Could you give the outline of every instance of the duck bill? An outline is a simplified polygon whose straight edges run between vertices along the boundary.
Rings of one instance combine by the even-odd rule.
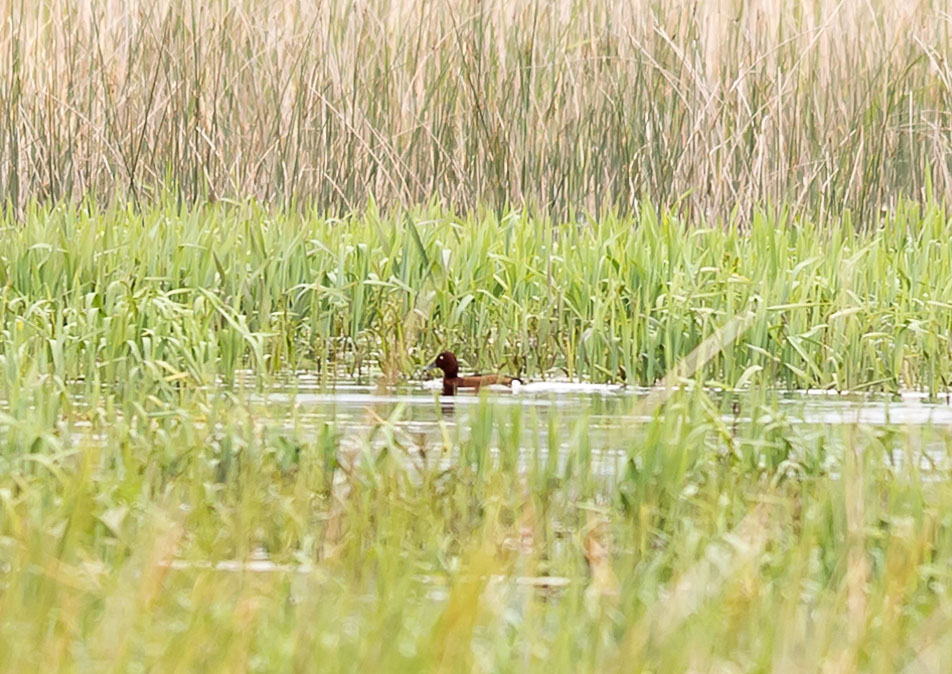
[[[437,365],[435,363],[431,363],[423,369],[424,372],[428,372],[437,369]]]

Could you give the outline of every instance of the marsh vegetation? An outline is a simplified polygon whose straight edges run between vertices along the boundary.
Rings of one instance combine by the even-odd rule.
[[[647,2],[496,0],[322,2],[213,0],[2,1],[5,22],[0,47],[0,133],[4,146],[0,186],[14,204],[95,196],[149,202],[158,191],[171,191],[187,202],[227,198],[314,203],[341,210],[362,209],[371,197],[383,206],[437,203],[456,212],[527,204],[558,215],[609,208],[632,210],[645,198],[715,219],[773,204],[825,214],[849,209],[867,219],[902,194],[919,200],[931,190],[945,198],[952,189],[950,130],[952,103],[952,38],[947,3],[937,0],[915,2],[811,0],[803,3],[657,0]]]
[[[455,2],[24,2],[0,0],[0,549],[0,671],[388,671],[941,672],[952,657],[952,526],[952,255],[948,211],[952,186],[950,16],[940,2]],[[441,399],[419,372],[443,348],[453,348],[469,369],[518,375],[533,383],[516,391]]]

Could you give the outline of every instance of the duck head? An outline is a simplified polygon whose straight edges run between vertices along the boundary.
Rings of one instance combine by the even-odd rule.
[[[437,356],[434,362],[425,368],[425,371],[436,369],[440,369],[444,373],[444,377],[450,378],[454,378],[458,376],[459,368],[458,362],[454,354],[449,351],[444,351]]]

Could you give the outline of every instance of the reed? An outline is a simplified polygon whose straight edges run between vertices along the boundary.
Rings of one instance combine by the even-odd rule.
[[[63,401],[47,378],[37,377],[22,385],[33,404],[0,417],[0,669],[68,672],[142,669],[224,671],[347,670],[452,671],[676,671],[716,667],[737,671],[817,671],[834,663],[838,671],[880,672],[924,668],[950,655],[947,569],[952,557],[946,514],[951,504],[948,429],[804,425],[764,389],[724,401],[697,388],[673,394],[661,412],[640,423],[618,423],[593,440],[589,416],[537,418],[533,407],[505,406],[486,399],[445,430],[442,441],[420,441],[406,431],[407,409],[383,403],[367,428],[312,422],[292,400],[283,405],[238,393],[191,391],[172,403],[141,395],[131,404],[110,391],[97,400]],[[733,407],[743,410],[728,426],[721,419]],[[544,451],[546,435],[565,453]],[[603,412],[625,416],[616,404]]]
[[[814,0],[805,3],[655,0],[648,2],[501,0],[440,2],[389,0],[320,3],[171,0],[149,1],[2,0],[0,43],[0,192],[18,209],[32,199],[59,201],[91,196],[143,203],[169,191],[185,202],[253,197],[277,205],[306,203],[339,213],[362,207],[371,197],[386,208],[434,202],[457,212],[530,206],[556,217],[608,208],[634,212],[643,198],[707,217],[780,203],[819,219],[848,210],[867,221],[901,197],[948,200],[952,189],[950,17],[942,1]]]
[[[247,0],[0,0],[0,671],[592,671],[938,672],[952,657],[949,579],[952,436],[945,426],[809,422],[779,390],[950,394],[952,366],[952,124],[952,19],[944,2],[669,0],[258,2]],[[650,395],[609,397],[568,415],[511,398],[432,408],[429,426],[414,417],[423,408],[377,397],[354,422],[330,402],[316,411],[294,392],[303,371],[331,391],[340,378],[405,391],[421,366],[448,347],[469,367],[521,375],[655,386]]]
[[[129,207],[30,207],[22,221],[6,220],[0,228],[0,364],[12,396],[20,378],[34,371],[64,383],[83,381],[94,390],[103,384],[170,395],[182,388],[213,384],[249,367],[260,377],[297,369],[404,380],[444,347],[456,350],[472,368],[502,368],[534,379],[558,376],[649,385],[681,375],[671,370],[703,341],[742,316],[745,330],[698,367],[697,376],[711,385],[732,388],[755,385],[893,391],[916,387],[938,395],[949,389],[952,273],[947,213],[941,206],[906,203],[860,231],[849,217],[821,223],[787,214],[757,213],[749,225],[702,226],[643,204],[637,214],[562,225],[524,211],[459,218],[437,209],[381,213],[373,209],[340,220],[310,212],[272,211],[247,203],[180,210],[172,202],[141,212]]]

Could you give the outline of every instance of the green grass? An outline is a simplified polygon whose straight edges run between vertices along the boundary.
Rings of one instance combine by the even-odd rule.
[[[731,387],[759,384],[795,388],[947,391],[952,370],[952,269],[947,214],[941,206],[901,202],[896,211],[860,229],[848,218],[818,223],[785,215],[756,214],[749,226],[689,224],[645,205],[632,217],[612,216],[560,226],[520,212],[457,218],[437,210],[379,214],[373,209],[342,219],[227,204],[187,210],[158,206],[139,214],[123,208],[37,207],[0,225],[0,358],[6,389],[16,398],[18,381],[33,375],[49,376],[61,384],[82,379],[95,391],[102,383],[157,395],[234,378],[237,369],[251,368],[260,376],[293,369],[385,375],[394,381],[409,377],[443,347],[457,351],[471,368],[500,368],[531,378],[559,376],[647,385],[656,383],[705,339],[732,321],[743,320],[747,329],[702,367],[699,375],[713,385]]]
[[[802,424],[777,389],[901,392],[917,388],[940,400],[952,387],[952,143],[952,22],[942,1],[814,0],[810,2],[408,1],[329,2],[0,0],[0,477],[0,672],[566,671],[571,672],[943,672],[952,658],[951,432],[944,426]],[[405,388],[437,351],[455,349],[468,369],[657,387],[646,397],[569,409],[492,401],[424,409],[443,416],[436,433],[419,433],[420,405],[370,404],[360,424],[336,412],[260,398],[274,386],[292,391],[302,370],[329,387],[342,380]],[[281,567],[268,573],[215,568],[263,556]]]
[[[421,444],[401,431],[400,409],[365,432],[304,422],[293,411],[266,409],[237,393],[194,392],[170,405],[144,398],[127,414],[110,393],[97,405],[46,418],[51,387],[38,380],[30,391],[36,407],[0,423],[0,671],[91,671],[666,671],[932,671],[949,657],[952,483],[946,467],[920,469],[924,446],[948,459],[952,438],[947,429],[799,426],[778,412],[775,400],[761,392],[739,397],[740,416],[728,427],[720,419],[731,407],[698,390],[676,395],[646,424],[620,423],[608,437],[624,456],[611,478],[598,477],[599,449],[588,446],[586,414],[563,428],[554,413],[542,422],[532,409],[482,402],[448,428],[445,443]],[[243,573],[202,568],[202,563],[253,558],[258,549],[289,568],[307,564],[307,572]],[[521,447],[528,462],[522,470],[515,463],[520,432],[568,438],[566,462],[551,462],[532,441]],[[16,443],[30,428],[45,431],[26,447]]]
[[[940,205],[905,203],[873,224],[758,214],[749,225],[688,223],[644,205],[634,216],[559,224],[520,212],[458,218],[436,209],[380,214],[373,209],[342,219],[226,203],[201,208],[31,207],[16,221],[9,213],[0,230],[0,666],[1,671],[630,671],[935,671],[950,655],[950,433],[943,427],[799,425],[769,392],[777,387],[948,391],[952,269],[947,217]],[[367,411],[368,431],[343,420],[316,423],[293,405],[263,403],[256,392],[303,368],[331,383],[342,373],[385,386],[407,379],[444,346],[457,349],[473,367],[508,369],[532,379],[559,376],[665,385],[666,389],[628,407],[594,408],[569,418],[484,401],[428,439],[405,426],[407,408],[385,406]],[[262,553],[285,570],[269,573],[221,571],[207,565],[255,558]],[[621,457],[609,474],[591,428],[617,414],[606,441]],[[564,445],[561,458],[521,433]],[[716,386],[738,388],[733,400],[709,393]]]

